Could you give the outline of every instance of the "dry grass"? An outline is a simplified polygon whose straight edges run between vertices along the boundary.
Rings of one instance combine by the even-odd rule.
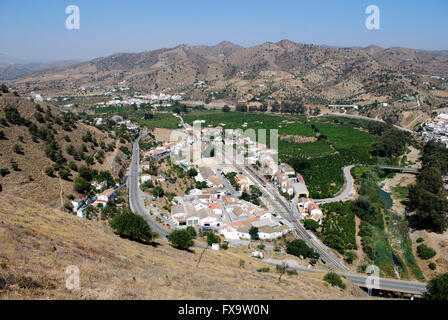
[[[362,297],[355,288],[344,290],[326,286],[322,279],[322,274],[302,273],[284,276],[281,284],[277,282],[278,275],[274,273],[274,268],[270,265],[271,273],[260,273],[255,270],[266,266],[262,261],[256,260],[234,249],[218,252],[206,251],[198,268],[196,262],[201,251],[195,248],[192,252],[180,251],[173,248],[163,239],[159,239],[157,246],[145,245],[129,241],[116,236],[104,222],[87,221],[24,199],[14,197],[7,194],[0,194],[0,236],[1,240],[0,253],[0,277],[5,280],[6,288],[0,290],[0,298],[5,299],[348,299]],[[80,270],[80,291],[71,291],[65,288],[66,268],[70,265],[77,265]],[[240,268],[240,260],[244,261],[244,268]]]

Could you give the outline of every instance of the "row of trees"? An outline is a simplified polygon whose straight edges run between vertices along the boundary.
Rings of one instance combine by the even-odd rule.
[[[409,134],[396,128],[389,124],[382,123],[373,121],[369,121],[368,128],[370,134],[375,135],[379,137],[379,141],[373,145],[372,155],[374,156],[390,158],[402,155],[404,151],[405,147],[409,140]]]
[[[444,187],[442,176],[448,174],[448,151],[445,146],[437,142],[431,141],[424,146],[422,159],[423,167],[417,178],[417,182],[415,186],[411,186],[409,192],[409,196],[411,207],[417,211],[417,223],[420,228],[429,229],[435,232],[442,233],[448,228],[448,216],[447,218],[448,206],[447,193]]]

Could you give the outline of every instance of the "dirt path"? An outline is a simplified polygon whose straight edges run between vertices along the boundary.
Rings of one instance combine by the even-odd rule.
[[[60,190],[60,194],[61,208],[65,207],[64,206],[63,195],[63,185],[62,180],[59,176]]]
[[[111,170],[112,166],[113,168],[113,163],[116,156],[119,151],[119,149],[116,144],[114,150],[112,153],[106,153],[106,156],[104,161],[101,167],[102,170]]]
[[[359,228],[361,221],[361,220],[359,217],[355,216],[356,232],[356,237],[355,235],[357,249],[355,252],[357,256],[357,259],[353,262],[352,266],[352,270],[357,271],[358,266],[362,264],[363,260],[364,254],[362,247],[361,238],[358,234]]]
[[[421,167],[420,154],[420,150],[419,150],[412,146],[409,147],[410,151],[407,155],[406,154],[408,162],[411,162],[414,163],[410,165],[410,167],[415,168],[419,168]]]

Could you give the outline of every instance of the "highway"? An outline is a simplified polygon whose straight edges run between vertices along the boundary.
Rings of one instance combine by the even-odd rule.
[[[379,278],[379,288],[376,289],[394,291],[413,294],[423,294],[426,290],[426,283],[392,279],[384,278]],[[282,260],[272,259],[264,259],[263,261],[271,265],[277,265],[282,263],[286,263],[290,269],[294,269],[298,271],[313,272],[327,273],[328,270],[319,269],[315,268],[309,268],[301,266],[295,260],[291,259]],[[368,275],[356,274],[351,273],[337,272],[340,275],[351,281],[353,283],[359,286],[363,287],[367,287],[366,282]]]

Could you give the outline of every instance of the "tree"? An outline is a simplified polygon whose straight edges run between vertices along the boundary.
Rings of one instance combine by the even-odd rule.
[[[78,168],[75,161],[71,160],[68,164],[68,166],[70,170],[77,171],[78,169]]]
[[[10,173],[9,169],[7,168],[1,168],[0,171],[0,175],[3,177]]]
[[[226,113],[230,111],[231,110],[229,106],[228,105],[224,105],[222,109],[222,112],[226,112]]]
[[[74,181],[74,190],[80,193],[86,194],[87,192],[91,190],[91,184],[85,179],[80,176],[78,176]]]
[[[289,254],[294,255],[298,257],[302,256],[304,258],[312,258],[316,259],[319,258],[319,254],[314,251],[313,249],[309,248],[305,242],[301,239],[296,239],[292,241],[286,243],[287,248],[286,252]]]
[[[448,273],[443,273],[445,274],[441,274],[430,280],[427,286],[427,291],[424,295],[424,298],[428,300],[448,300]]]
[[[341,278],[339,275],[333,272],[329,272],[324,276],[324,280],[333,286],[337,286],[341,288],[341,289],[345,289],[346,287]]]
[[[220,239],[219,236],[216,235],[212,232],[208,232],[207,235],[207,241],[208,245],[212,245],[214,243],[220,243]]]
[[[154,186],[152,193],[154,194],[152,195],[157,195],[158,198],[159,196],[159,198],[164,196],[164,191],[162,187],[160,186],[156,186],[155,188]]]
[[[73,144],[70,144],[66,146],[66,151],[68,154],[73,156],[75,154],[76,150]]]
[[[238,112],[247,112],[248,110],[248,108],[246,104],[237,104],[236,109],[234,109]]]
[[[125,211],[117,215],[112,218],[109,223],[110,227],[118,234],[122,237],[127,238],[134,241],[143,242],[150,242],[157,236],[151,229],[148,224],[144,219],[144,218],[130,211]]]
[[[351,251],[347,251],[345,254],[345,261],[347,261],[347,263],[352,264],[357,258],[357,256],[355,252]]]
[[[52,166],[48,166],[45,168],[45,172],[48,176],[52,177],[53,175],[54,170]]]
[[[18,154],[23,154],[23,151],[20,145],[16,144],[13,146],[13,151]]]
[[[279,111],[280,109],[280,105],[276,100],[271,106],[271,112],[275,113]]]
[[[422,244],[417,247],[417,251],[420,258],[426,260],[433,258],[436,254],[436,251],[433,249],[429,247],[424,244]]]
[[[276,265],[276,271],[280,274],[279,277],[278,281],[280,284],[281,280],[281,277],[286,273],[288,266],[285,262],[281,262],[283,263],[281,264]]]
[[[9,92],[8,88],[5,84],[1,84],[0,87],[0,91],[3,93],[7,93]]]
[[[88,181],[91,181],[93,177],[91,170],[86,167],[85,165],[80,165],[78,169],[78,176]]]
[[[168,236],[168,241],[170,241],[176,248],[183,249],[187,249],[193,246],[194,244],[193,238],[190,232],[186,230],[173,230]]]
[[[37,121],[41,123],[44,123],[45,121],[45,120],[43,116],[40,112],[35,112],[34,115]]]
[[[190,226],[187,226],[186,231],[189,232],[193,239],[194,238],[197,236],[196,229],[195,231],[194,227]]]
[[[0,130],[0,140],[6,140],[7,139],[5,134],[3,130]]]
[[[198,173],[196,169],[192,168],[191,168],[187,171],[187,175],[192,178],[198,175]]]
[[[312,229],[310,230],[316,231],[320,226],[318,222],[312,219],[305,219],[304,224],[307,229]]]
[[[70,174],[70,170],[69,169],[65,167],[60,167],[58,171],[58,176],[59,174],[60,178],[64,179],[64,180],[68,178]]]
[[[257,227],[252,226],[249,230],[249,234],[251,238],[251,240],[255,240],[253,241],[259,240],[259,235],[258,233],[259,231]]]

